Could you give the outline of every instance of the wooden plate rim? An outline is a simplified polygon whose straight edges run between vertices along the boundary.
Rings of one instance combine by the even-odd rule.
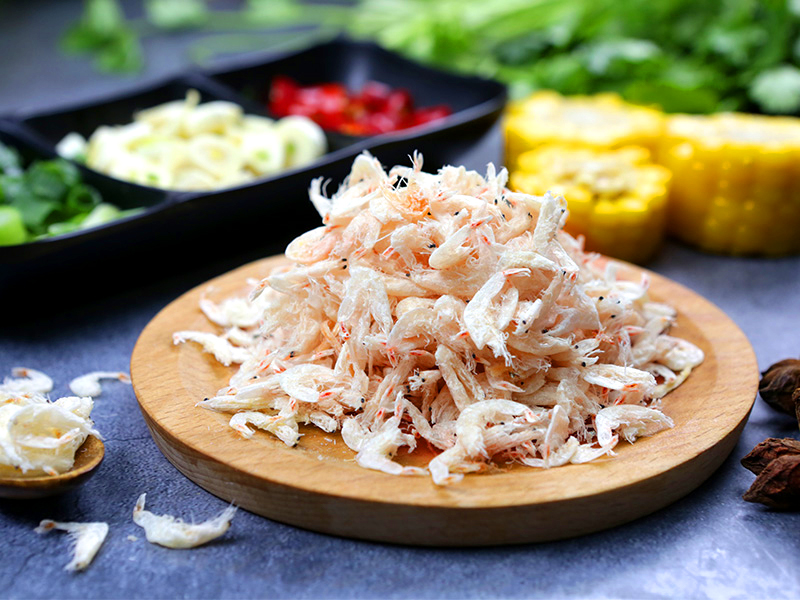
[[[267,471],[255,469],[240,458],[232,457],[218,438],[209,435],[188,439],[164,418],[166,403],[159,400],[159,377],[147,377],[146,372],[155,369],[161,374],[176,369],[182,352],[189,352],[189,345],[171,346],[171,333],[187,327],[187,323],[173,322],[173,317],[190,308],[201,318],[197,303],[202,293],[210,287],[224,289],[243,284],[246,278],[285,258],[278,256],[252,262],[197,286],[170,303],[151,320],[138,339],[131,358],[131,373],[135,392],[145,419],[162,436],[231,469],[237,478],[276,484],[338,499],[454,509],[520,507],[560,502],[602,494],[635,486],[658,477],[667,470],[681,467],[739,432],[755,400],[758,378],[755,356],[746,336],[718,307],[682,285],[648,270],[622,263],[627,275],[648,275],[655,299],[690,299],[697,308],[688,314],[682,312],[681,302],[674,302],[679,312],[679,325],[688,318],[702,333],[708,333],[709,323],[716,323],[725,338],[725,345],[714,346],[715,362],[714,382],[726,381],[727,387],[739,390],[736,396],[723,399],[727,405],[724,422],[715,423],[714,429],[678,445],[684,449],[665,466],[657,461],[637,464],[638,471],[633,475],[620,458],[636,452],[644,455],[666,438],[680,436],[682,425],[620,448],[618,456],[604,461],[545,470],[522,468],[500,473],[469,475],[460,484],[443,488],[433,485],[428,478],[391,476],[339,461],[321,461],[307,452],[290,449],[268,434],[273,463],[282,467]],[[706,361],[675,394],[697,386],[701,374],[712,367]],[[208,426],[211,413],[197,408],[197,430]],[[230,430],[225,442],[230,445],[253,444]],[[156,357],[148,356],[146,348],[160,346],[165,350]],[[580,481],[580,485],[561,485],[571,480]],[[620,470],[627,469],[627,477],[621,477]]]

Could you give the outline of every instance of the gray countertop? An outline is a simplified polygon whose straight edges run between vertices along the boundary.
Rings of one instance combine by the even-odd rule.
[[[169,550],[149,544],[129,516],[138,494],[147,491],[149,509],[201,520],[221,511],[226,504],[185,479],[157,450],[148,433],[130,387],[111,382],[97,400],[93,416],[106,441],[107,456],[98,473],[83,488],[51,500],[1,503],[0,597],[189,597],[361,597],[800,598],[800,514],[778,513],[740,500],[753,478],[737,461],[765,436],[797,436],[796,424],[757,401],[741,440],[723,466],[694,493],[655,514],[605,532],[553,543],[482,549],[424,549],[351,541],[304,531],[240,511],[229,533],[218,541],[192,551]],[[68,379],[92,370],[126,370],[137,335],[159,309],[187,289],[257,256],[238,255],[123,292],[49,290],[45,281],[39,294],[53,294],[54,310],[21,321],[5,313],[0,328],[0,377],[19,365],[43,370],[58,382],[53,395],[66,394]],[[695,290],[721,307],[742,329],[753,344],[761,369],[780,359],[800,354],[800,258],[771,260],[718,258],[670,242],[650,268]],[[43,107],[119,89],[139,81],[97,75],[84,60],[63,58],[54,49],[59,30],[79,11],[76,3],[3,3],[0,48],[5,59],[0,66],[0,111],[29,106]],[[74,575],[61,570],[68,560],[68,540],[57,534],[38,536],[32,531],[41,518],[108,521],[111,533],[88,571]],[[187,62],[182,50],[188,35],[148,41],[149,64],[145,79],[175,71]],[[497,132],[462,160],[478,169],[499,155]],[[76,308],[58,311],[58,295],[81,292],[87,299]]]

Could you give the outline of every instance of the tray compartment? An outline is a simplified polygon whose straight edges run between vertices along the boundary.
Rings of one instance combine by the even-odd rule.
[[[302,51],[290,53],[273,60],[253,59],[236,61],[232,64],[203,71],[209,77],[223,84],[265,111],[271,81],[275,76],[285,75],[305,85],[333,82],[344,84],[348,89],[357,90],[369,81],[377,81],[395,88],[408,89],[418,107],[447,104],[454,113],[445,119],[406,130],[368,137],[352,136],[335,132],[328,132],[335,150],[367,141],[371,146],[392,138],[423,135],[428,132],[454,126],[505,106],[506,88],[497,82],[474,77],[466,77],[433,69],[410,61],[371,43],[355,42],[341,38]]]
[[[64,136],[71,132],[76,132],[87,138],[99,127],[105,125],[122,125],[130,123],[136,112],[164,103],[185,98],[187,91],[195,88],[200,94],[202,103],[214,100],[226,100],[242,105],[246,111],[265,114],[263,110],[253,103],[247,101],[221,83],[209,80],[198,73],[190,73],[146,85],[140,88],[44,112],[28,113],[18,113],[12,117],[32,139],[36,143],[51,151]]]
[[[213,69],[192,71],[131,90],[47,111],[20,112],[1,120],[0,131],[13,138],[13,144],[37,156],[54,157],[56,144],[72,130],[89,137],[98,126],[129,123],[136,111],[184,97],[188,89],[198,89],[203,101],[226,100],[240,104],[247,113],[269,115],[259,94],[267,94],[272,76],[283,73],[305,84],[337,80],[355,88],[372,79],[409,90],[418,105],[449,104],[454,114],[440,121],[389,134],[363,138],[327,133],[331,151],[313,164],[232,188],[208,192],[179,192],[156,189],[118,180],[80,165],[86,182],[96,187],[108,201],[123,207],[150,206],[140,215],[89,230],[19,246],[0,248],[0,284],[60,277],[71,282],[107,266],[143,281],[179,272],[191,266],[225,258],[282,252],[290,240],[321,222],[308,199],[308,186],[315,176],[331,180],[331,193],[347,174],[354,157],[366,149],[387,165],[408,164],[414,149],[424,153],[426,169],[434,170],[445,164],[454,163],[495,125],[506,102],[506,88],[497,82],[447,73],[416,64],[372,44],[338,39],[302,51],[234,60]]]
[[[68,233],[57,237],[44,239],[14,246],[0,246],[0,286],[21,282],[27,279],[33,280],[57,271],[73,272],[83,268],[90,269],[108,260],[114,260],[121,252],[126,252],[129,244],[141,243],[141,236],[148,236],[150,224],[173,200],[173,196],[164,191],[133,185],[98,173],[81,165],[77,165],[84,182],[96,188],[104,200],[123,209],[145,207],[145,212],[90,229]],[[18,150],[27,165],[34,160],[49,160],[57,156],[53,149],[44,149],[32,141],[26,131],[13,122],[0,120],[0,141]]]

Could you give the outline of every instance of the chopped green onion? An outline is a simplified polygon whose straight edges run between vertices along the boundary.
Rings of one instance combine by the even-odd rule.
[[[0,245],[17,244],[51,237],[102,224],[114,219],[127,216],[143,209],[123,211],[110,204],[104,204],[98,191],[82,182],[79,169],[72,163],[61,158],[34,162],[25,170],[18,152],[0,142]]]
[[[80,229],[86,229],[100,225],[118,219],[121,211],[116,206],[105,203],[101,203],[95,207],[81,224]]]
[[[10,206],[0,206],[0,246],[18,245],[25,242],[27,237],[26,230],[20,212],[16,209]]]
[[[66,197],[65,206],[68,212],[74,214],[90,212],[95,206],[100,204],[102,199],[96,190],[84,184],[78,184],[71,189]]]

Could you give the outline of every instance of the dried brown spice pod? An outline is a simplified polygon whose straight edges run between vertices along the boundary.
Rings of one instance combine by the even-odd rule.
[[[792,400],[795,405],[795,415],[797,419],[798,423],[798,427],[800,427],[800,387],[798,387],[792,396]]]
[[[771,462],[780,456],[789,455],[800,455],[800,441],[789,438],[768,438],[755,446],[751,452],[741,459],[741,464],[750,471],[757,475]]]
[[[761,472],[743,497],[744,501],[760,503],[773,508],[787,510],[795,510],[800,509],[800,455],[783,455],[770,462]]]
[[[759,384],[759,392],[763,400],[775,409],[796,417],[796,407],[792,396],[800,386],[800,360],[794,359],[787,359],[775,363],[762,373],[762,378]]]

